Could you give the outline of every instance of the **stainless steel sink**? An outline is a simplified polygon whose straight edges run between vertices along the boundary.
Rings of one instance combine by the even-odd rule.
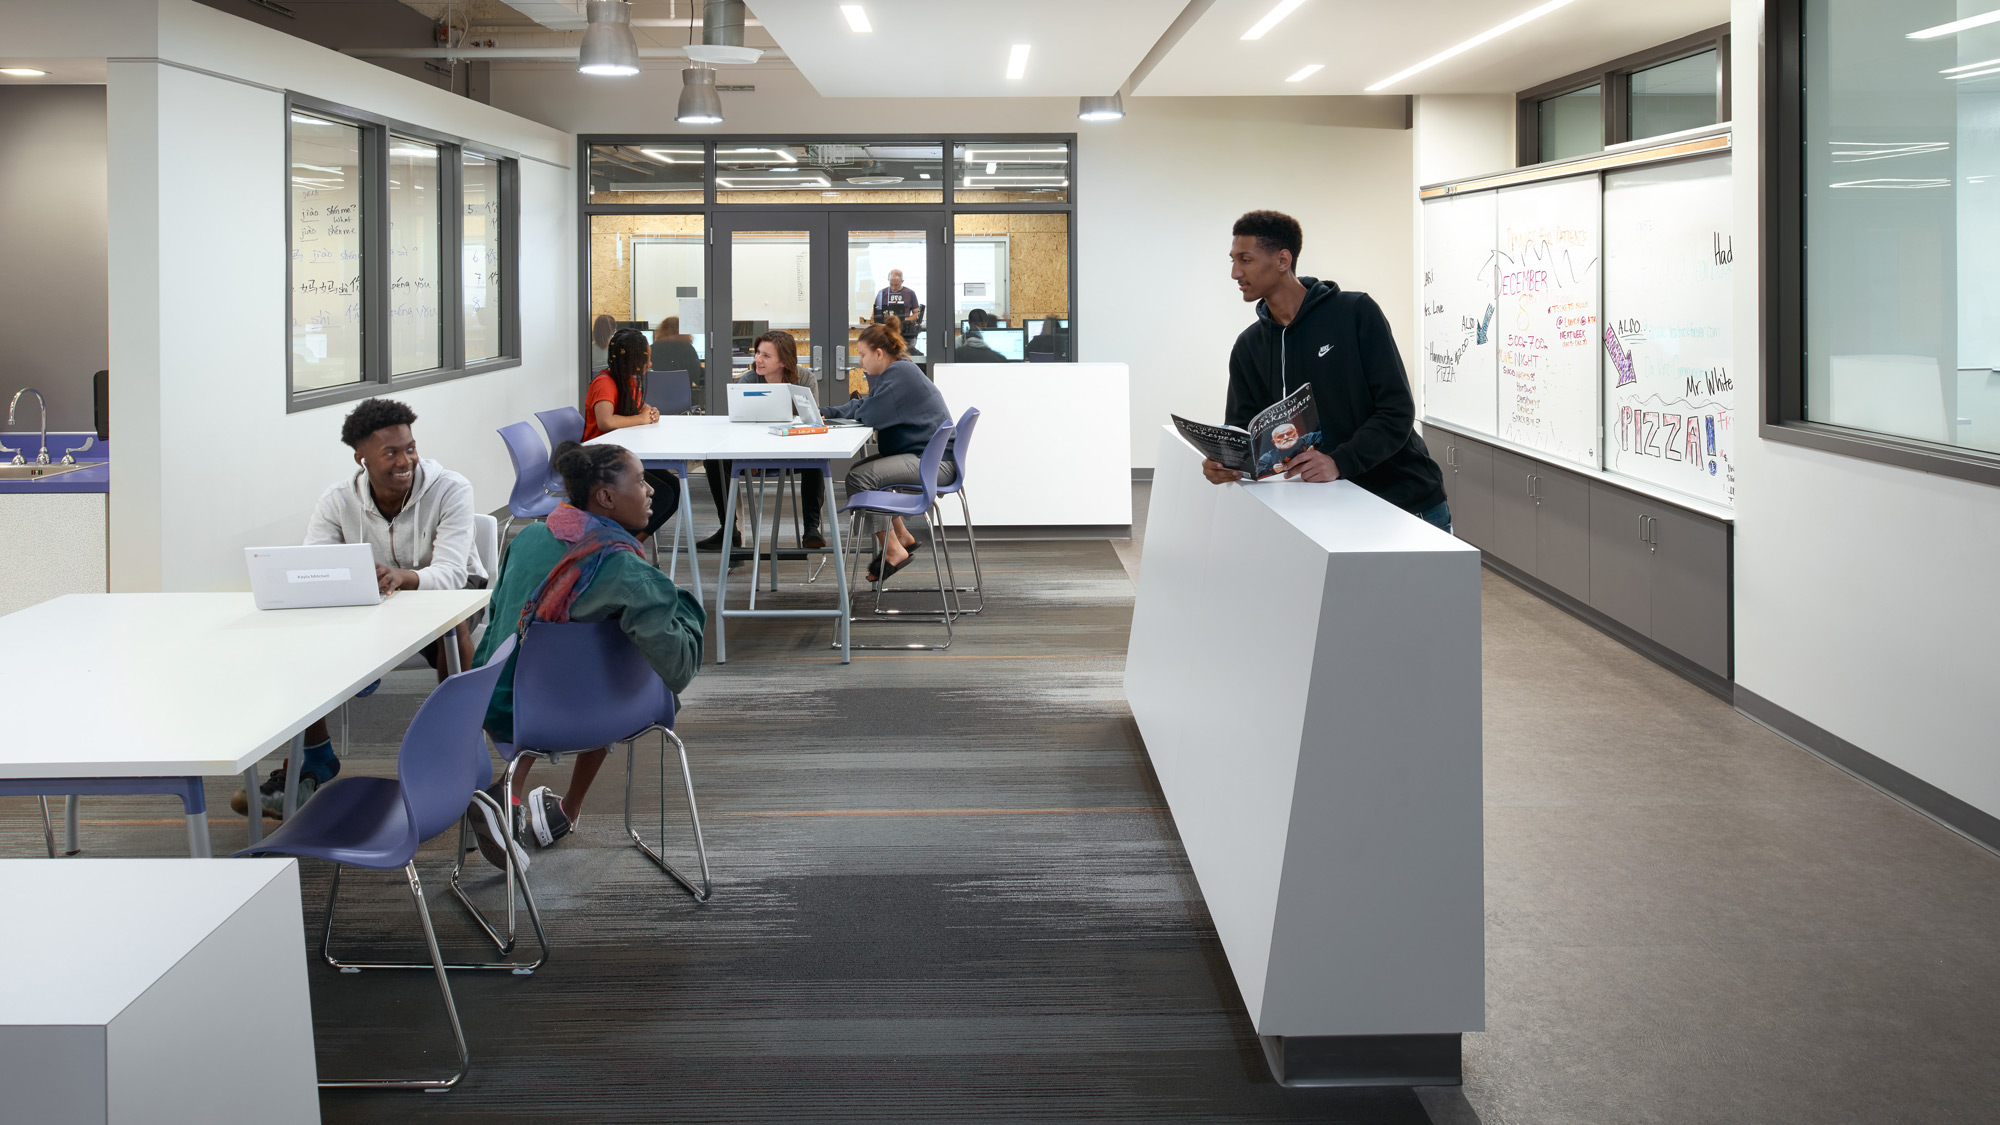
[[[89,462],[71,465],[55,464],[26,464],[20,465],[0,464],[0,481],[27,480],[35,480],[63,474],[91,467]]]

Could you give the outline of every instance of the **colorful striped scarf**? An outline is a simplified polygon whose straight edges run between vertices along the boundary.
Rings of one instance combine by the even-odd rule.
[[[616,551],[640,554],[638,542],[627,530],[614,521],[576,507],[566,501],[547,517],[546,524],[554,537],[571,546],[526,601],[516,631],[523,634],[534,619],[554,623],[569,623],[571,610],[578,597],[590,586],[602,564]]]

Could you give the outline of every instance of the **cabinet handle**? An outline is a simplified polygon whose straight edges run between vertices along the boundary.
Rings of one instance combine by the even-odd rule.
[[[1446,456],[1445,461],[1447,466],[1456,469],[1454,457],[1455,453],[1455,447],[1448,445],[1445,450]]]
[[[1647,541],[1651,549],[1655,552],[1657,551],[1657,521],[1655,517],[1645,516],[1647,527]]]
[[[1647,523],[1648,517],[1641,513],[1638,517],[1638,536],[1642,542],[1648,541]]]

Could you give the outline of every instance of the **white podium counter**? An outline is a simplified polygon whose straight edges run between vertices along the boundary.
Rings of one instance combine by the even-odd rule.
[[[982,411],[973,439],[967,491],[975,525],[983,534],[1004,533],[1010,528],[1065,528],[1073,534],[1128,535],[1131,522],[1131,446],[1128,367],[1121,363],[936,364],[932,375],[954,419],[973,406]],[[940,503],[944,526],[962,525],[958,502],[946,499]]]
[[[1162,427],[1127,660],[1127,697],[1250,1016],[1278,1080],[1289,1085],[1425,1085],[1458,1083],[1460,1034],[1484,1028],[1480,559],[1479,551],[1347,482],[1210,485],[1200,474],[1200,454]]]

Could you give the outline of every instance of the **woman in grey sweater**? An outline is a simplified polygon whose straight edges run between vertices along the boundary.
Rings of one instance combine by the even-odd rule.
[[[863,329],[856,344],[859,362],[868,379],[869,394],[845,403],[823,408],[825,416],[855,419],[875,430],[879,454],[853,463],[845,479],[850,498],[860,492],[923,487],[919,472],[922,451],[939,426],[952,420],[943,398],[931,380],[906,357],[906,346],[899,322],[893,316]],[[878,518],[871,518],[878,543],[876,562],[871,566],[870,582],[886,578],[907,564],[916,539],[898,516],[886,535]],[[948,485],[956,479],[956,468],[949,446],[938,468],[938,486]]]

